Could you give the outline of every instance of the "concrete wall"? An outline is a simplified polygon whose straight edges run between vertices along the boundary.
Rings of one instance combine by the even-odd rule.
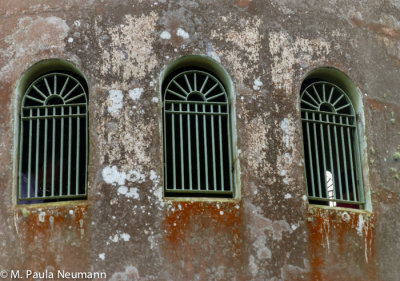
[[[400,263],[400,162],[393,157],[400,149],[400,5],[397,0],[331,1],[250,0],[196,1],[115,1],[102,0],[76,1],[0,0],[0,193],[0,269],[43,271],[105,271],[109,280],[397,280]],[[181,56],[190,54],[207,55],[222,64],[231,76],[235,89],[236,128],[241,198],[232,200],[168,200],[163,197],[163,158],[162,153],[160,77],[163,68]],[[27,206],[16,206],[15,196],[19,97],[15,90],[19,79],[30,66],[48,57],[69,60],[86,76],[89,87],[89,132],[90,138],[88,200]],[[335,67],[350,77],[360,92],[363,108],[360,124],[364,180],[371,204],[368,211],[309,207],[306,195],[299,101],[300,86],[307,73],[321,66]]]

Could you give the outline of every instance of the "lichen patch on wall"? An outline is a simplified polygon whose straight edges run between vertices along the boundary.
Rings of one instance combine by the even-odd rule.
[[[244,21],[244,27],[239,30],[233,29],[225,24],[227,20],[222,17],[220,21],[221,25],[219,29],[211,31],[211,38],[215,40],[221,40],[229,43],[230,48],[218,51],[216,51],[218,55],[233,63],[234,76],[237,78],[239,83],[243,83],[245,79],[256,78],[251,76],[258,71],[258,65],[261,46],[261,40],[264,36],[260,33],[259,28],[262,22],[259,18],[255,17]]]
[[[318,38],[319,39],[310,39],[298,37],[293,37],[285,32],[271,32],[269,35],[269,48],[272,56],[271,75],[272,81],[277,89],[282,89],[286,94],[291,94],[294,80],[294,66],[299,66],[304,68],[309,66],[311,62],[324,61],[326,56],[330,53],[331,50],[330,43]]]
[[[101,58],[100,73],[105,76],[119,77],[118,81],[123,81],[121,86],[127,86],[134,79],[142,79],[157,65],[156,56],[153,47],[153,43],[156,39],[155,26],[158,17],[156,13],[152,12],[150,14],[137,17],[130,15],[124,15],[123,24],[114,26],[107,29],[105,34],[111,38],[111,45],[108,41],[103,41],[101,36],[99,36],[99,43],[100,47],[103,52]]]
[[[109,96],[107,100],[108,107],[107,108],[108,112],[112,115],[116,117],[119,116],[119,111],[122,109],[123,105],[123,94],[121,90],[110,90],[109,92]]]

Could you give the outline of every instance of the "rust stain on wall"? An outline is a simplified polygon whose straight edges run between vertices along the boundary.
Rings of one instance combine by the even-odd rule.
[[[240,268],[243,264],[242,246],[243,238],[242,211],[241,203],[229,202],[178,202],[169,203],[168,210],[164,221],[165,257],[168,257],[170,263],[182,265],[186,277],[193,276],[193,273],[199,273],[202,281],[206,279],[210,276],[210,268],[222,268],[231,267],[236,264],[236,269],[241,276]],[[181,264],[184,260],[184,266]]]
[[[357,274],[353,274],[350,269],[340,270],[341,266],[339,263],[347,264],[346,260],[351,256],[351,260],[358,260],[362,271],[367,272],[368,280],[376,280],[375,253],[375,238],[374,234],[375,222],[375,215],[371,213],[363,213],[341,210],[343,209],[327,209],[314,207],[310,207],[308,214],[308,227],[310,235],[310,263],[311,269],[310,276],[310,280],[357,280]]]
[[[58,270],[74,271],[78,268],[84,271],[88,269],[90,252],[87,219],[88,205],[63,206],[59,206],[38,208],[20,208],[14,211],[14,224],[19,240],[20,251],[24,252],[22,264],[25,269],[34,269],[38,271],[45,271],[46,269],[54,272]]]
[[[375,33],[379,34],[392,39],[396,39],[396,40],[400,39],[400,29],[395,28],[384,24],[372,22],[370,22],[360,19],[356,17],[353,17],[350,19],[352,23],[358,27],[365,28],[370,30]]]

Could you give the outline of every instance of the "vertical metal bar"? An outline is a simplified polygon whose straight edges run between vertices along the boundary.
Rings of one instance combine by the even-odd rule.
[[[185,189],[184,176],[184,151],[183,138],[182,119],[182,113],[179,114],[180,128],[180,147],[181,165],[181,189],[183,190]],[[180,102],[179,107],[179,111],[182,112],[182,105]]]
[[[174,103],[172,103],[171,106],[171,114],[172,132],[172,145],[173,163],[173,189],[176,190],[176,164],[175,139],[175,118],[174,107]]]
[[[314,145],[316,160],[317,175],[318,183],[319,197],[323,198],[322,197],[321,182],[320,168],[319,161],[319,152],[317,138],[316,124],[317,123],[313,122],[313,127],[314,133],[313,131],[314,141]],[[315,119],[315,114],[313,111],[312,115],[312,119],[313,121],[317,119]]]
[[[343,176],[345,177],[346,195],[347,196],[346,200],[350,200],[349,188],[348,180],[347,167],[346,153],[344,137],[342,118],[342,116],[340,116],[339,119],[341,121],[339,121],[341,125],[340,130],[341,137],[342,149],[344,165],[344,174]]]
[[[199,135],[198,116],[198,104],[195,104],[195,108],[196,116],[195,114],[196,126],[196,150],[197,158],[196,156],[197,162],[197,189],[200,190],[201,190],[200,172],[201,172],[200,162],[199,145]]]
[[[72,119],[73,118],[69,117],[69,121],[68,144],[68,178],[67,191],[67,195],[70,195],[71,187],[71,154],[72,130]],[[73,107],[69,106],[69,115],[73,114],[72,113],[72,108]]]
[[[19,178],[18,195],[18,199],[22,198],[22,167],[23,147],[25,142],[24,139],[24,122],[22,118],[23,115],[24,117],[24,108],[22,108],[21,111],[21,118],[20,137],[20,146],[19,151],[20,149],[19,158],[19,175],[18,173]],[[24,104],[24,101],[23,102]]]
[[[163,146],[164,156],[164,167],[165,189],[168,189],[169,185],[168,179],[167,174],[168,176],[168,161],[167,154],[168,148],[166,147],[167,141],[166,142],[167,136],[166,132],[167,122],[166,117],[167,115],[165,111],[166,111],[166,104],[164,100],[163,105],[163,140],[164,148]],[[86,131],[88,127],[89,126],[86,126]],[[87,124],[87,119],[86,122]]]
[[[361,156],[359,146],[359,141],[357,129],[355,127],[354,132],[354,136],[355,140],[353,142],[355,149],[356,166],[357,170],[357,182],[358,190],[360,197],[361,200],[360,201],[364,203],[365,202],[365,198],[363,186],[362,172],[361,165]],[[354,115],[354,124],[356,127],[356,118]]]
[[[45,108],[45,127],[44,146],[44,156],[43,161],[44,159],[43,168],[43,176],[42,197],[44,197],[46,196],[46,192],[47,186],[46,188],[47,180],[47,156],[48,138],[48,117],[47,119],[48,113],[48,108]]]
[[[54,85],[53,94],[56,94],[57,84],[57,77],[58,76],[54,75]]]
[[[62,190],[63,182],[63,160],[64,142],[64,107],[65,106],[61,107],[61,128],[60,147],[60,173],[59,190],[59,194],[57,195],[62,196],[63,194]]]
[[[197,91],[197,75],[195,71],[194,74],[194,91]]]
[[[85,112],[85,195],[87,195],[87,186],[88,182],[87,178],[88,170],[88,161],[89,153],[88,144],[89,140],[88,129],[89,128],[88,123],[88,116],[87,101],[84,108]]]
[[[325,136],[323,132],[324,126],[321,122],[320,124],[320,130],[321,144],[323,167],[323,184],[325,188],[327,198],[329,198],[328,193],[327,184],[326,171],[327,173],[326,164],[325,147],[324,138]],[[323,113],[319,113],[320,117],[319,120],[322,121],[323,117]]]
[[[27,194],[27,198],[30,198],[31,178],[31,166],[32,148],[32,119],[30,119],[29,122],[29,141],[28,160],[28,177]],[[32,117],[32,109],[29,109],[29,116]]]
[[[204,148],[205,166],[205,176],[206,188],[207,192],[209,190],[208,173],[208,162],[207,139],[207,131],[206,120],[206,116],[207,115],[203,114],[203,124],[204,142]],[[205,104],[204,103],[202,107],[203,109],[203,113],[206,113],[205,106]],[[207,77],[208,79],[208,76]]]
[[[56,110],[53,106],[53,115],[52,119],[53,123],[52,140],[52,173],[51,192],[51,196],[54,196],[54,192],[55,186],[54,188],[55,180],[55,147],[56,137],[55,139],[56,123],[55,125],[56,120],[55,115],[56,117]]]
[[[191,191],[192,189],[192,169],[191,150],[191,126],[190,121],[191,115],[189,114],[187,114],[187,123],[188,129],[187,127],[188,145],[188,161],[189,167],[188,165],[189,173],[189,185]],[[190,112],[190,104],[187,104],[187,112]]]
[[[78,195],[79,193],[79,165],[80,147],[80,118],[81,117],[77,116],[77,124],[76,135],[77,133],[76,140],[76,180],[75,195]],[[77,112],[78,116],[80,113],[80,109],[78,105],[77,107]]]
[[[220,162],[221,188],[222,192],[224,189],[224,172],[223,168],[224,166],[223,151],[222,132],[222,128],[221,105],[218,105],[218,113],[220,113],[219,117],[218,115],[219,121],[219,136],[220,148],[219,146],[220,152]]]
[[[36,119],[36,159],[35,179],[35,189],[34,193],[36,198],[38,195],[38,188],[39,170],[39,143],[40,125],[40,118]],[[41,109],[37,108],[37,117],[41,116],[40,115],[40,110]]]
[[[229,163],[228,170],[230,181],[229,187],[229,191],[235,190],[233,188],[233,187],[235,183],[235,180],[233,172],[234,171],[234,167],[232,161],[232,147],[231,140],[232,142],[231,132],[232,132],[231,128],[229,102],[229,100],[227,100],[226,108],[226,112],[228,113],[226,117],[227,128],[228,148],[228,155]]]
[[[216,169],[215,150],[215,141],[214,122],[214,115],[212,115],[210,116],[211,120],[211,125],[212,149],[212,154],[213,164],[212,162],[213,170],[213,189],[216,190],[217,190],[216,177]],[[214,112],[213,107],[215,106],[211,105],[210,104],[211,113],[213,113]]]
[[[310,168],[311,182],[312,192],[312,196],[315,197],[315,187],[313,169],[313,161],[312,156],[311,141],[309,124],[308,120],[308,112],[305,112],[305,116],[306,122],[305,120],[307,135],[308,148],[309,160]]]
[[[337,174],[338,178],[338,182],[340,198],[338,199],[343,200],[343,194],[341,180],[341,168],[339,156],[338,142],[337,133],[336,117],[334,114],[332,117],[333,119],[333,123],[336,125],[333,125],[334,131],[334,135],[335,145],[336,151],[335,149],[337,168],[338,166]]]
[[[336,185],[335,178],[335,170],[333,160],[332,150],[331,135],[330,131],[331,129],[329,124],[327,125],[328,135],[328,148],[330,160],[330,165],[332,178],[333,188],[334,199],[337,199],[336,195],[336,191],[335,186]],[[326,117],[326,121],[329,122],[329,116],[327,113]]]
[[[353,154],[352,150],[351,133],[350,128],[351,127],[347,126],[347,142],[349,150],[350,165],[351,171],[352,184],[353,194],[354,201],[358,201],[356,189],[356,184],[354,174]],[[345,117],[346,121],[346,125],[349,125],[349,117]]]

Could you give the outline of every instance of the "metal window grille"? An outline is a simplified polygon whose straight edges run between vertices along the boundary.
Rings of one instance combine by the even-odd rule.
[[[221,82],[211,74],[205,71],[197,70],[188,70],[179,73],[164,84],[168,85],[164,89],[164,146],[165,168],[165,195],[170,196],[198,196],[233,197],[234,192],[231,168],[232,164],[231,153],[231,133],[229,113],[229,101],[227,93]]]
[[[301,111],[305,158],[305,166],[308,194],[310,203],[325,205],[357,208],[365,202],[363,187],[360,156],[355,112],[352,104],[346,93],[334,84],[319,80],[308,85],[301,93]]]
[[[18,196],[19,204],[27,204],[87,198],[88,134],[87,95],[84,83],[80,77],[75,77],[69,74],[56,72],[44,75],[35,80],[28,88],[22,99],[20,115],[21,122],[20,131],[19,173]]]

